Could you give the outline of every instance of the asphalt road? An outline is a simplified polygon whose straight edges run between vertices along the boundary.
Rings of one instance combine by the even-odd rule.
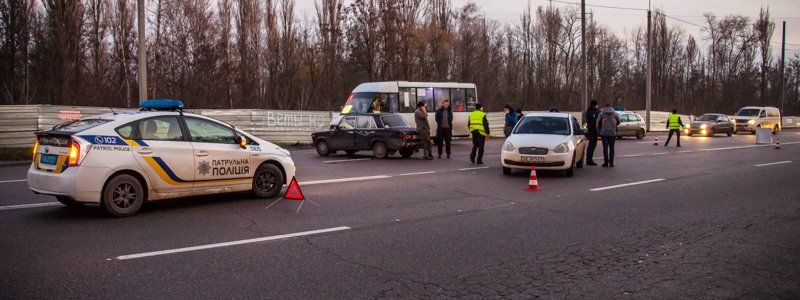
[[[0,290],[3,298],[364,298],[528,298],[537,296],[567,298],[800,298],[800,131],[781,132],[782,150],[753,145],[753,136],[683,138],[683,148],[652,146],[650,136],[643,142],[624,140],[617,143],[617,168],[586,167],[567,179],[556,173],[539,172],[540,192],[526,191],[528,173],[504,177],[498,164],[502,140],[489,141],[484,167],[468,163],[469,140],[455,141],[453,160],[423,161],[420,154],[411,159],[372,160],[365,156],[318,157],[312,149],[293,151],[303,192],[308,200],[297,213],[298,202],[255,200],[243,193],[151,202],[136,216],[119,219],[106,217],[98,206],[72,210],[55,203],[53,198],[30,193],[24,180],[27,166],[0,166]]]

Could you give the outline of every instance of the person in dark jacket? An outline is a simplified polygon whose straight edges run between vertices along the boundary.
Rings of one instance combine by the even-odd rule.
[[[505,104],[504,109],[505,114],[505,118],[504,129],[503,127],[505,137],[509,137],[510,136],[512,131],[518,120],[516,110],[509,104]]]
[[[483,164],[482,160],[484,152],[484,147],[487,136],[490,134],[490,130],[487,115],[482,109],[482,104],[476,104],[474,111],[470,112],[468,119],[468,127],[473,139],[473,147],[470,156],[470,160],[472,163]]]
[[[435,118],[437,125],[437,135],[436,137],[438,157],[440,159],[442,158],[443,146],[445,147],[446,151],[447,159],[451,159],[452,126],[453,116],[449,100],[444,100],[441,107],[435,112]]]
[[[604,162],[602,167],[614,167],[615,143],[617,136],[617,128],[620,122],[618,114],[614,110],[609,102],[604,108],[600,110],[596,123],[596,125],[599,130],[599,134],[602,140],[603,146]]]
[[[587,130],[586,135],[588,140],[588,144],[586,156],[586,164],[590,166],[598,166],[593,160],[593,155],[597,145],[598,133],[597,126],[598,108],[598,103],[596,100],[592,100],[589,106],[583,116],[583,122],[586,126]]]
[[[524,116],[523,110],[521,108],[517,108],[516,110],[517,118],[518,122],[520,119],[521,121]]]
[[[428,121],[428,117],[426,103],[420,100],[417,105],[417,109],[415,112],[415,118],[416,128],[417,134],[421,141],[424,153],[424,160],[432,160],[432,150],[430,134],[430,127]]]

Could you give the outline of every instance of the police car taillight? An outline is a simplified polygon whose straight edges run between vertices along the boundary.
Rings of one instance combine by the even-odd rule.
[[[68,152],[69,158],[69,166],[78,166],[80,162],[80,157],[81,155],[80,150],[80,146],[77,142],[73,140],[70,146],[69,153]]]

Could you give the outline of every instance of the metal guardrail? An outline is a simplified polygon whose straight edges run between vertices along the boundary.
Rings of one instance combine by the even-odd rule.
[[[289,144],[311,142],[311,132],[326,130],[331,120],[339,112],[313,111],[292,111],[249,109],[202,109],[188,111],[208,116],[231,124],[268,141]],[[102,114],[111,112],[111,108],[77,106],[27,105],[2,105],[0,109],[0,147],[30,147],[34,141],[33,132],[40,130],[44,130],[61,123],[78,118]],[[493,137],[503,137],[504,114],[500,112],[492,112],[487,115]],[[652,131],[664,131],[668,112],[651,112]],[[800,117],[792,116],[783,117],[784,128],[800,128]],[[573,115],[581,121],[581,112],[565,112]],[[136,109],[113,109],[118,112],[135,110]],[[683,116],[684,121],[689,121],[689,116]],[[634,111],[643,116],[644,111]]]

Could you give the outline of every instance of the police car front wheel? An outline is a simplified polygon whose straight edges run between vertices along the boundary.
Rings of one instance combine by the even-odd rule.
[[[125,217],[135,214],[141,207],[144,201],[144,190],[141,182],[133,176],[125,174],[120,174],[112,178],[106,185],[103,190],[101,202],[101,206],[111,215],[117,217]]]
[[[254,175],[252,187],[252,191],[255,196],[259,198],[273,198],[281,191],[284,181],[284,175],[277,166],[269,163],[265,163],[258,167]]]

